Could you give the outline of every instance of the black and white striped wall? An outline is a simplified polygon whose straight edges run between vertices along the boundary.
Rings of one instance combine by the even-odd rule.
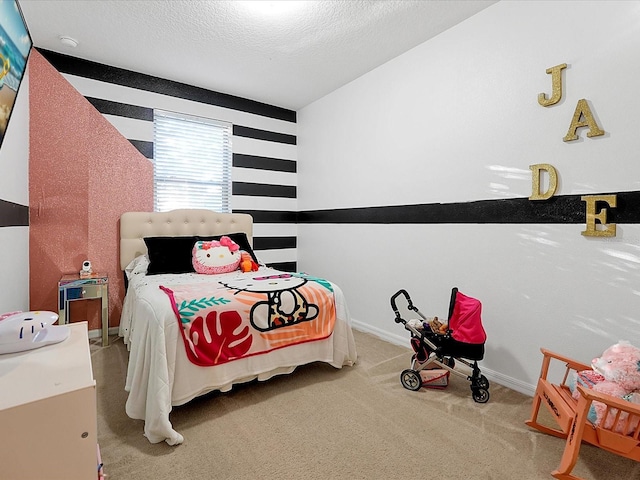
[[[27,73],[24,78],[19,90],[9,124],[0,151],[0,313],[19,310],[28,310],[29,306],[29,190],[28,186],[29,144],[29,82]]]
[[[261,260],[270,265],[283,270],[292,271],[296,269],[297,255],[297,165],[296,112],[290,110],[155,77],[39,49],[40,53],[126,138],[146,157],[153,161],[153,109],[159,109],[216,119],[233,124],[232,210],[236,213],[250,213],[254,219],[254,249]]]
[[[0,199],[0,227],[24,226],[28,226],[29,218],[29,211],[28,206],[13,202],[8,200]]]

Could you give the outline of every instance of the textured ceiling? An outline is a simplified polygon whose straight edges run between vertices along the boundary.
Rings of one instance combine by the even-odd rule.
[[[495,0],[332,0],[310,1],[96,0],[19,0],[35,46],[65,54],[286,108],[297,110],[404,52],[457,24],[494,3]],[[68,36],[78,41],[77,48],[66,47],[60,41],[60,36]]]

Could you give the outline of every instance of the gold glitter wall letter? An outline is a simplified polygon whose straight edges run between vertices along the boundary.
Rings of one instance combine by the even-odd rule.
[[[581,232],[582,235],[587,236],[608,237],[612,237],[616,236],[616,224],[607,224],[607,209],[603,208],[599,213],[596,213],[596,202],[602,202],[606,203],[611,207],[615,208],[617,204],[617,195],[613,194],[614,195],[605,195],[599,196],[595,195],[591,196],[582,196],[581,200],[586,202],[586,230]],[[602,228],[596,228],[596,220],[600,222]]]
[[[566,68],[568,64],[564,63],[547,69],[546,73],[552,75],[552,93],[551,97],[547,99],[546,95],[543,93],[538,94],[538,103],[542,106],[546,107],[557,103],[561,100],[562,96],[562,70]]]
[[[529,198],[529,200],[545,200],[551,197],[555,194],[557,187],[557,171],[552,165],[548,164],[537,164],[528,166],[532,172],[532,194]],[[549,185],[547,191],[543,193],[540,192],[540,179],[542,171],[547,171],[549,178]]]
[[[578,136],[576,132],[579,127],[589,127],[590,131],[587,133],[587,137],[591,137],[604,135],[605,132],[598,126],[594,119],[591,111],[586,99],[580,99],[577,104],[567,135],[563,139],[565,142],[577,140]]]

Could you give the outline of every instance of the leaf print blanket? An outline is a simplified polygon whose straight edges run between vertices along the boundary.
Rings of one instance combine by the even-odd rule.
[[[179,323],[189,361],[200,366],[214,366],[244,357],[262,354],[283,347],[327,338],[332,334],[336,319],[334,294],[330,283],[325,280],[298,273],[285,273],[281,272],[259,275],[255,272],[248,272],[232,278],[227,277],[213,285],[200,283],[159,286],[170,298],[173,310]]]

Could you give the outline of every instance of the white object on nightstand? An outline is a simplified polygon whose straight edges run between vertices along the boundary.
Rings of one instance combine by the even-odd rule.
[[[64,341],[69,337],[70,333],[68,326],[62,325],[53,325],[58,319],[58,314],[46,311],[30,311],[16,313],[12,315],[0,317],[0,354],[4,354],[25,351]]]
[[[7,354],[0,356],[0,421],[3,430],[0,436],[0,477],[14,480],[39,478],[56,479],[95,479],[97,475],[97,422],[95,381],[93,377],[86,322],[69,324],[70,337],[62,342],[25,352]]]

